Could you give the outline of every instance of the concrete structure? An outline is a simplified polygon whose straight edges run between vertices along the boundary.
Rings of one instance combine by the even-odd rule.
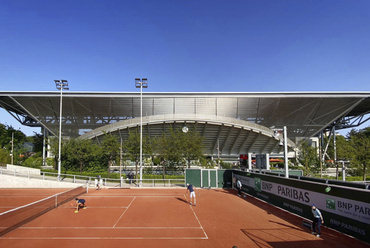
[[[82,185],[77,184],[73,183],[69,183],[56,181],[45,180],[32,178],[31,179],[24,177],[17,177],[9,175],[0,175],[0,188],[75,188]]]
[[[283,139],[279,132],[273,131],[287,126],[288,146],[291,155],[300,142],[326,131],[358,126],[369,119],[366,115],[370,113],[370,92],[285,92],[253,93],[244,92],[176,93],[151,93],[143,92],[143,129],[144,135],[157,136],[169,127],[176,128],[194,128],[205,137],[204,144],[207,156],[237,159],[240,154],[268,154],[272,157],[282,156],[283,147],[278,145]],[[103,132],[109,132],[125,140],[130,129],[139,128],[140,124],[140,93],[114,92],[66,92],[63,96],[63,136],[99,139]],[[24,125],[42,127],[48,135],[54,136],[58,135],[60,98],[59,92],[0,92],[0,106],[6,110]]]
[[[83,185],[81,184],[72,183],[66,182],[62,182],[55,180],[49,180],[41,179],[41,173],[40,169],[31,168],[13,165],[7,164],[6,168],[0,167],[0,188],[75,188]]]

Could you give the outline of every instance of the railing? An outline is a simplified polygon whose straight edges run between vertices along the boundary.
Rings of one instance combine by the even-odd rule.
[[[0,167],[0,175],[9,175],[17,177],[21,177],[31,179],[38,179],[43,180],[58,181],[58,174],[49,172],[43,172],[39,175],[30,173],[25,171],[20,172],[16,170],[10,170]],[[185,187],[185,179],[141,179],[141,187]],[[88,185],[90,187],[95,187],[98,179],[97,177],[86,176],[78,175],[64,174],[60,174],[61,178],[60,182],[64,182]],[[102,186],[111,187],[140,187],[140,179],[123,179],[125,178],[118,179],[104,178],[100,178]]]

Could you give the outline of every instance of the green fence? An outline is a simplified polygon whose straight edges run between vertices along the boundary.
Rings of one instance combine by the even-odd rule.
[[[187,183],[194,185],[195,187],[208,188],[230,188],[232,187],[231,182],[232,184],[232,170],[227,170],[205,169],[187,169],[185,173],[186,184]]]

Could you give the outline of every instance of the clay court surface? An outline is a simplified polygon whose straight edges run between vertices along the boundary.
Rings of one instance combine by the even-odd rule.
[[[68,202],[41,215],[20,227],[7,233],[0,237],[0,247],[36,247],[40,248],[45,247],[61,248],[68,247],[172,247],[203,247],[207,248],[224,247],[282,247],[286,248],[321,247],[353,247],[360,248],[369,246],[362,242],[334,231],[324,228],[322,238],[312,236],[309,229],[302,226],[302,219],[251,197],[242,198],[236,197],[235,190],[197,189],[197,206],[192,206],[187,203],[188,195],[185,195],[185,189],[104,189],[99,191],[91,190],[79,197],[86,199],[87,209],[76,214]],[[44,189],[0,189],[0,213],[8,210],[46,197],[66,190]],[[1,225],[0,215],[0,231],[4,231],[5,227]]]

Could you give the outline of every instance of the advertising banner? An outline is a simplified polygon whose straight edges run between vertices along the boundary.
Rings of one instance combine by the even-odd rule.
[[[251,176],[233,174],[234,177],[242,182],[243,186],[243,190],[261,199],[304,217],[312,217],[311,207],[314,203],[319,209],[325,213],[324,217],[326,225],[356,237],[369,243],[370,230],[369,232],[370,222],[370,206],[369,199],[359,200],[349,199],[344,196],[342,197],[331,195],[324,191],[321,193],[310,189],[310,184],[307,183],[307,187],[296,187],[281,183],[276,182],[279,178],[270,181],[268,176],[264,176],[260,177],[255,174]],[[292,180],[289,184],[295,184]]]

